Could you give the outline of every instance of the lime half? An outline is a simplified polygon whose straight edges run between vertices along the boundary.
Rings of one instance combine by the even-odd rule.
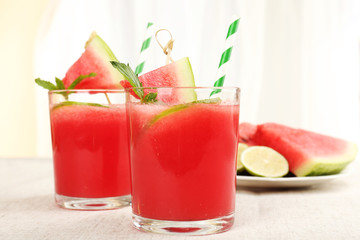
[[[271,178],[281,177],[287,174],[289,170],[289,166],[287,160],[279,153],[273,149],[268,147],[260,146],[254,146],[248,148],[242,152],[241,157],[241,162],[249,173],[253,175],[264,177],[273,177]]]
[[[248,145],[244,143],[238,143],[237,161],[237,173],[240,173],[244,171],[245,169],[244,165],[241,162],[241,155],[244,150],[248,148]]]

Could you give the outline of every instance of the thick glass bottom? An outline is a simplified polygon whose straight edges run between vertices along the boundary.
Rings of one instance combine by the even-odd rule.
[[[224,217],[212,219],[195,221],[175,221],[161,220],[157,220],[146,218],[141,217],[133,214],[132,218],[134,226],[139,230],[147,232],[152,232],[157,233],[177,235],[204,235],[220,233],[226,231],[230,229],[234,222],[234,215],[232,214]]]
[[[106,210],[117,209],[122,207],[129,206],[131,202],[131,195],[127,195],[118,197],[96,198],[86,198],[70,197],[57,194],[55,194],[55,200],[57,204],[61,207],[68,209],[77,210]]]

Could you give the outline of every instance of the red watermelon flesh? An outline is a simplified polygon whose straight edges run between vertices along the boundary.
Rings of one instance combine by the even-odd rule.
[[[251,139],[254,143],[272,148],[284,156],[288,161],[290,171],[297,176],[310,176],[336,174],[343,170],[349,163],[355,159],[357,152],[357,148],[356,144],[337,138],[321,134],[300,129],[297,129],[274,123],[266,123],[257,126],[257,130]]]
[[[252,124],[247,122],[244,122],[239,124],[238,135],[238,142],[247,144],[248,145],[255,145],[252,140],[254,134],[256,133],[257,129],[257,125]]]
[[[81,75],[86,75],[92,73],[96,73],[96,77],[87,78],[80,82],[75,88],[78,89],[117,89],[123,87],[118,83],[122,80],[125,79],[122,74],[118,71],[111,65],[110,61],[117,61],[116,57],[106,43],[94,32],[90,37],[85,46],[85,52],[81,56],[69,69],[63,81],[66,88],[69,87],[74,80]]]
[[[185,57],[174,62],[166,65],[154,70],[139,76],[139,80],[142,84],[143,87],[195,87],[195,83],[193,74],[189,58]],[[158,96],[157,99],[167,103],[182,103],[196,100],[196,95],[193,89],[182,90],[176,89],[171,90],[173,91],[161,91],[161,89],[145,89],[144,92],[145,95],[150,92],[158,92]],[[124,88],[129,88],[133,86],[129,83],[126,79],[120,82]],[[137,97],[135,93],[131,90],[133,95]]]

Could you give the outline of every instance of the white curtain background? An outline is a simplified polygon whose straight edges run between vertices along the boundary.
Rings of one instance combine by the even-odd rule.
[[[225,86],[239,86],[241,90],[241,122],[245,121],[257,124],[270,121],[310,130],[358,142],[360,123],[359,85],[360,9],[360,1],[354,0],[199,0],[166,0],[135,0],[131,1],[113,0],[56,0],[51,2],[45,15],[38,36],[36,48],[36,77],[53,81],[55,76],[62,78],[68,69],[84,50],[84,45],[91,32],[95,31],[106,41],[120,61],[127,62],[135,68],[148,21],[153,21],[158,28],[166,28],[170,30],[175,40],[172,56],[176,59],[189,56],[198,86],[213,85],[228,26],[233,15],[241,17],[237,38],[225,82]],[[37,92],[38,152],[39,156],[51,156],[51,144],[47,94],[45,90],[38,88]],[[146,63],[145,72],[165,64],[165,56],[153,38],[149,57]]]

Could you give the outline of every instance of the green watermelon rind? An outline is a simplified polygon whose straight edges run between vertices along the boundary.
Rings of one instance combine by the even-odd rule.
[[[317,157],[309,158],[306,163],[302,166],[292,171],[298,177],[311,176],[315,176],[328,175],[337,174],[341,172],[345,169],[348,164],[355,160],[358,151],[357,144],[349,142],[347,149],[343,153],[336,156],[330,157],[329,156],[325,157]]]
[[[118,61],[116,57],[110,48],[102,38],[94,32],[91,36],[88,42],[86,43],[85,48],[90,47],[88,46],[95,47],[97,51],[97,54],[101,54],[101,58],[104,64],[108,63],[108,65],[107,69],[110,73],[112,77],[114,83],[117,88],[122,88],[122,87],[119,81],[127,79],[111,65],[110,61]]]
[[[101,50],[104,54],[105,53],[108,58],[112,61],[118,61],[116,57],[110,48],[102,38],[94,32],[93,32],[88,40],[85,45],[85,49],[91,46],[96,46],[96,48]],[[120,75],[122,74],[120,73],[119,73]],[[118,72],[117,70],[116,72]],[[100,54],[100,51],[99,52]]]
[[[184,61],[184,64],[179,64],[180,67],[176,69],[178,75],[183,76],[183,77],[179,79],[185,79],[186,81],[181,82],[180,88],[182,86],[191,87],[195,87],[195,81],[191,64],[190,65],[190,61],[188,57],[186,57],[177,61],[181,62]],[[197,95],[194,89],[193,90],[189,90],[185,92],[187,93],[182,94],[182,100],[185,102],[197,101]]]

